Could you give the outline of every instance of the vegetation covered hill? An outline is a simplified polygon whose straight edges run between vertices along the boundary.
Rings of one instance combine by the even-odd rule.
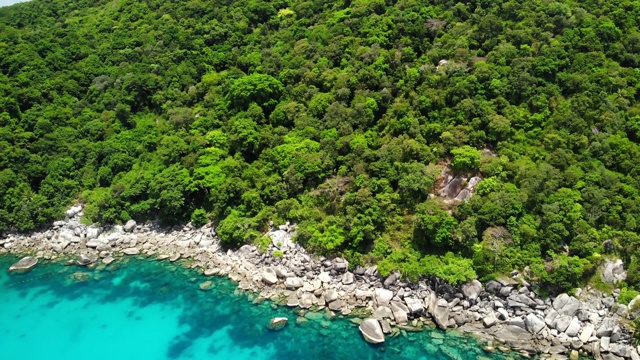
[[[640,146],[640,31],[640,0],[593,1],[425,1],[409,0],[297,1],[36,0],[0,9],[0,229],[31,230],[63,215],[63,210],[78,198],[86,204],[86,221],[107,223],[158,218],[167,223],[215,221],[226,245],[257,242],[270,221],[299,223],[299,242],[321,254],[342,254],[354,264],[377,263],[382,274],[398,267],[408,276],[437,275],[455,282],[529,267],[532,276],[557,288],[569,288],[589,277],[607,252],[619,253],[629,268],[629,285],[640,281]],[[453,206],[429,196],[446,161],[460,174],[481,174],[484,179],[469,202]]]

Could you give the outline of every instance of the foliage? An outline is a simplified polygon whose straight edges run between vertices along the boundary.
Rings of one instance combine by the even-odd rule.
[[[363,265],[378,262],[381,273],[398,269],[410,277],[434,274],[458,282],[475,272],[483,278],[529,266],[543,283],[554,290],[576,286],[589,277],[606,251],[625,260],[629,292],[637,289],[640,281],[640,92],[639,1],[607,2],[468,1],[463,3],[399,1],[305,2],[225,1],[33,1],[0,8],[0,230],[34,230],[64,216],[64,209],[79,200],[85,203],[84,222],[118,223],[130,219],[157,219],[167,224],[214,222],[226,247],[257,241],[270,221],[299,223],[298,241],[323,255],[341,255]],[[430,198],[442,182],[441,170],[449,162],[457,174],[484,177],[468,203],[450,203]]]
[[[206,224],[209,220],[207,216],[206,210],[202,209],[198,209],[194,210],[191,216],[191,221],[193,226],[197,228],[199,228]]]
[[[269,246],[272,242],[270,237],[266,236],[262,236],[256,238],[255,244],[259,252],[263,253],[266,252]]]
[[[620,293],[618,297],[618,302],[621,304],[628,305],[636,296],[640,295],[640,292],[632,289],[629,289],[625,287],[626,288],[622,288]]]
[[[454,170],[461,171],[468,171],[477,170],[480,166],[481,155],[479,150],[465,144],[464,146],[452,149],[451,153],[453,157],[451,163]]]

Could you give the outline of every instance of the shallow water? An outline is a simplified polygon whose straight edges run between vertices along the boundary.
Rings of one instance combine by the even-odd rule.
[[[5,255],[0,258],[0,358],[38,360],[89,358],[93,360],[134,359],[180,360],[187,359],[306,359],[476,359],[483,357],[490,359],[504,359],[503,354],[486,354],[471,337],[433,330],[390,338],[382,345],[372,346],[362,340],[356,325],[345,319],[327,320],[322,314],[310,314],[302,321],[294,311],[266,302],[256,305],[251,302],[252,295],[239,293],[231,280],[219,277],[207,278],[193,270],[185,270],[177,263],[161,262],[132,258],[101,270],[92,270],[73,265],[66,266],[58,262],[41,262],[28,274],[9,274],[6,270],[17,258]],[[289,324],[279,332],[269,331],[266,325],[273,316],[289,317]],[[213,288],[207,291],[199,290],[199,284],[207,280],[213,281]]]

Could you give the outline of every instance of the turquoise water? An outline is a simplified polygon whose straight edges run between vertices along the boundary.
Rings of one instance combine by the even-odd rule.
[[[59,262],[41,262],[31,272],[24,274],[9,274],[6,270],[17,258],[5,255],[0,257],[0,359],[46,360],[89,358],[93,360],[134,359],[182,360],[187,359],[306,359],[477,359],[481,356],[492,359],[503,359],[502,354],[485,354],[472,338],[438,331],[404,334],[375,347],[362,341],[356,325],[346,319],[329,320],[321,313],[307,314],[303,321],[294,310],[276,306],[272,302],[252,303],[252,295],[238,292],[235,285],[227,278],[207,278],[193,270],[184,269],[180,264],[129,258],[126,262],[92,270],[73,265],[66,266]],[[286,316],[291,321],[282,331],[274,332],[267,329],[268,321],[275,316]],[[207,291],[199,290],[199,284],[207,280],[213,281],[213,287]]]

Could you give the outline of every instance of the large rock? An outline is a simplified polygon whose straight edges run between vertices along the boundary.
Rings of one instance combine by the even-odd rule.
[[[385,279],[383,285],[387,288],[393,285],[399,279],[400,275],[398,272],[393,272]]]
[[[137,224],[136,221],[132,220],[130,220],[123,226],[123,230],[126,232],[130,232],[134,230]]]
[[[524,294],[512,294],[514,295],[510,295],[507,299],[507,302],[509,307],[529,307],[533,308],[538,305],[535,301],[528,296]]]
[[[88,239],[88,240],[97,238],[100,234],[101,233],[101,229],[97,227],[91,226],[87,228],[86,233],[86,239]]]
[[[296,292],[291,292],[287,297],[287,306],[292,307],[297,307],[299,304],[299,300],[297,295]]]
[[[640,295],[637,295],[635,298],[630,301],[627,307],[627,317],[632,320],[634,320],[639,317],[640,317]]]
[[[493,294],[498,294],[500,291],[502,287],[502,285],[498,282],[494,280],[491,280],[487,282],[485,286],[486,291]]]
[[[572,316],[561,315],[556,318],[554,322],[554,326],[559,332],[563,332],[567,329],[570,324],[572,320]]]
[[[444,330],[446,330],[448,326],[449,310],[449,306],[447,301],[443,299],[438,299],[434,308],[431,312],[431,314],[437,326]]]
[[[304,286],[304,284],[303,280],[297,277],[287,277],[285,281],[285,287],[288,289],[296,290],[297,289]]]
[[[338,299],[339,295],[337,291],[334,289],[328,289],[325,294],[325,299],[327,303],[330,303]]]
[[[408,318],[409,308],[404,304],[400,302],[396,301],[391,301],[390,303],[390,307],[393,313],[393,315],[397,324],[405,324],[408,322]]]
[[[375,291],[375,298],[378,305],[385,305],[389,303],[389,302],[393,297],[393,292],[390,290],[385,289],[381,288],[376,288]]]
[[[355,280],[354,278],[354,274],[350,272],[345,272],[347,273],[344,273],[341,280],[344,285],[348,285],[352,284]]]
[[[98,256],[96,254],[88,252],[84,252],[86,253],[82,253],[77,257],[76,262],[78,265],[85,266],[89,265],[97,261],[98,260]]]
[[[273,245],[279,249],[288,248],[293,247],[292,235],[286,231],[282,230],[277,230],[266,233],[266,235],[270,237]]]
[[[287,269],[283,267],[279,266],[275,269],[277,277],[285,279],[291,276],[291,275]]]
[[[95,238],[91,238],[93,239],[89,239],[86,243],[86,247],[91,248],[97,248],[97,247],[105,244],[105,240],[103,239]]]
[[[615,261],[607,260],[603,266],[601,274],[601,278],[603,282],[608,283],[612,283],[614,284],[626,280],[627,276],[627,272],[624,270],[624,266],[622,260],[618,259]]]
[[[544,320],[546,324],[549,328],[555,328],[556,321],[559,315],[557,311],[555,309],[551,309],[546,315]]]
[[[568,295],[563,293],[557,296],[554,300],[552,305],[555,310],[561,315],[573,316],[582,306],[581,302],[577,299]]]
[[[30,271],[33,267],[35,267],[39,260],[35,257],[30,256],[26,256],[21,259],[17,262],[10,266],[8,270],[11,272],[14,272],[21,273]]]
[[[385,340],[384,334],[381,326],[378,320],[373,318],[367,318],[360,324],[359,329],[363,336],[365,340],[369,343],[376,344],[383,343]]]
[[[344,300],[342,300],[338,299],[328,304],[329,309],[333,311],[341,311],[343,307],[345,307],[346,304]]]
[[[579,321],[577,317],[573,317],[569,325],[565,330],[565,334],[570,337],[576,337],[580,331],[581,327],[580,321]]]
[[[416,298],[409,297],[404,299],[410,313],[413,314],[421,313],[424,309],[424,305],[422,300],[417,298]]]
[[[488,328],[493,326],[497,323],[497,319],[494,313],[491,313],[489,314],[483,318],[483,325]]]
[[[589,322],[588,321],[582,330],[579,335],[579,340],[583,342],[583,343],[587,343],[593,334],[595,330],[594,325]]]
[[[72,218],[76,215],[80,213],[82,210],[82,206],[78,205],[79,206],[74,206],[68,209],[65,213],[65,214],[67,217],[68,218]]]
[[[391,318],[393,317],[393,313],[391,309],[389,307],[385,306],[380,306],[373,312],[372,316],[380,320],[387,318]]]
[[[543,320],[536,315],[532,313],[529,313],[525,318],[525,325],[527,330],[533,334],[536,334],[540,332],[545,326],[545,324]]]
[[[299,299],[299,307],[306,309],[310,308],[313,306],[313,302],[315,298],[313,294],[305,292],[306,293],[303,293]]]
[[[270,285],[276,284],[278,280],[277,274],[273,268],[268,267],[263,270],[262,276],[262,280],[265,284]]]
[[[333,260],[333,264],[332,266],[335,271],[340,273],[345,272],[348,268],[348,263],[345,259],[341,258],[336,258]]]
[[[70,243],[68,240],[64,239],[63,239],[56,243],[52,244],[52,249],[58,253],[63,253],[63,252],[65,249]]]
[[[455,200],[463,202],[461,201],[464,201],[465,202],[469,200],[473,194],[470,190],[466,189],[464,189],[460,191],[460,192],[455,198]]]
[[[330,283],[331,281],[331,276],[326,272],[321,272],[318,277],[318,279],[322,281],[324,283]]]
[[[288,318],[284,317],[276,317],[271,319],[269,324],[268,327],[270,330],[280,330],[286,326],[288,322]]]
[[[475,301],[478,297],[480,293],[483,289],[482,284],[477,280],[472,280],[471,282],[467,283],[462,286],[462,291],[464,295],[467,299],[471,301]]]
[[[612,334],[614,329],[617,325],[617,321],[615,319],[611,318],[605,318],[601,323],[596,332],[596,336],[599,338],[604,337],[610,337]]]
[[[138,248],[134,247],[129,247],[131,248],[126,248],[122,250],[122,254],[123,253],[127,255],[136,255],[140,254],[140,250]]]
[[[508,325],[503,327],[496,327],[492,328],[497,330],[493,333],[496,338],[505,343],[511,347],[515,349],[520,349],[530,347],[531,345],[532,336],[524,329],[520,327],[511,325]]]
[[[452,199],[456,197],[464,187],[464,183],[462,178],[460,177],[456,177],[453,179],[441,190],[440,195],[441,197],[445,197],[450,198]]]
[[[429,292],[425,298],[425,309],[430,315],[435,308],[438,300],[437,295],[433,292]]]
[[[496,310],[498,314],[498,318],[505,321],[509,319],[509,315],[507,310],[503,308],[499,308]]]

